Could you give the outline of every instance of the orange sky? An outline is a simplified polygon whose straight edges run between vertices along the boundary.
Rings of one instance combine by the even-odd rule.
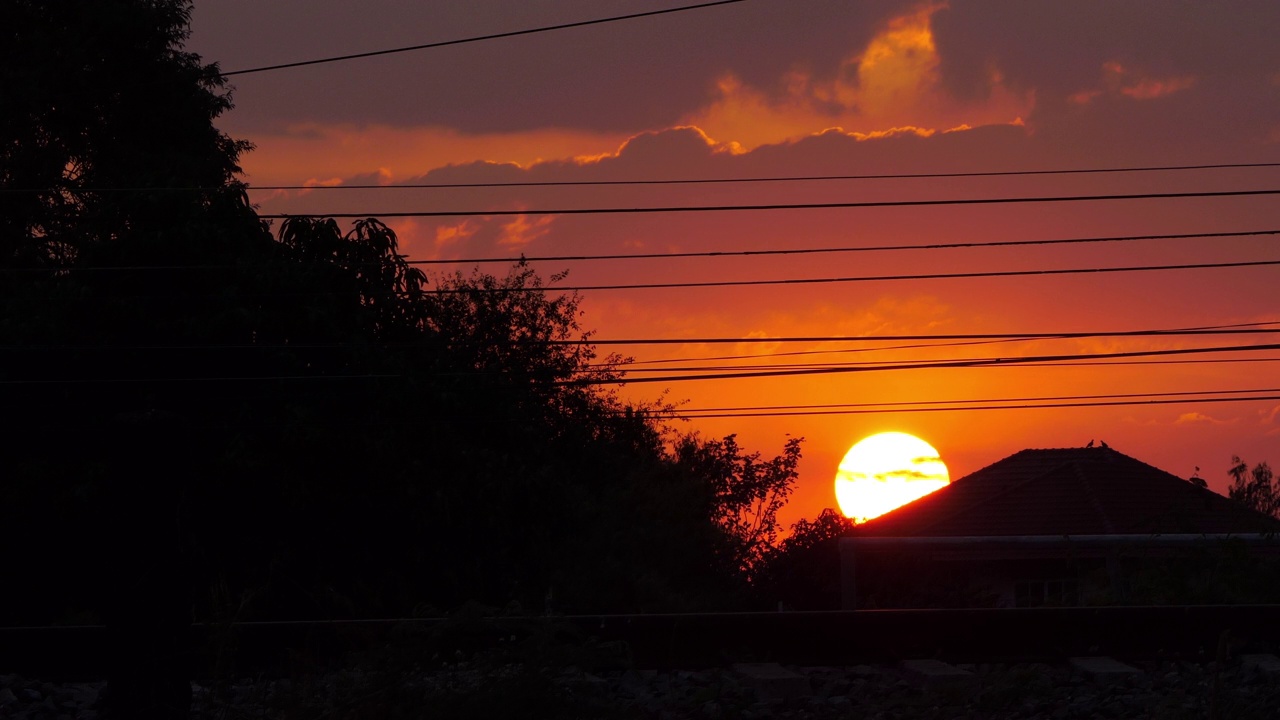
[[[237,108],[223,120],[224,130],[257,144],[243,164],[252,185],[627,180],[974,172],[1280,161],[1280,56],[1266,31],[1280,21],[1275,3],[1242,3],[1229,15],[1159,2],[1029,3],[1003,14],[991,3],[753,2],[519,39],[235,78]],[[585,325],[603,339],[1049,332],[1173,328],[1280,320],[1275,266],[1216,270],[584,292]],[[1274,197],[658,214],[479,216],[392,221],[411,258],[439,258],[864,247],[1280,228]],[[850,444],[885,429],[911,432],[937,447],[955,479],[1026,447],[1080,446],[1093,439],[1181,476],[1199,472],[1223,493],[1230,456],[1280,462],[1280,402],[1252,402],[1088,408],[700,419],[683,426],[715,437],[735,432],[745,447],[776,455],[788,434],[806,437],[799,487],[783,518],[789,523],[835,505],[832,477]],[[918,199],[1194,192],[1280,188],[1280,169],[697,185],[584,186],[257,193],[262,212],[381,212],[891,201]],[[629,397],[686,400],[688,408],[959,400],[1280,387],[1280,364],[1254,362],[1111,366],[939,369],[632,385]],[[486,0],[468,7],[367,2],[358,13],[336,2],[256,4],[233,0],[198,5],[191,48],[226,69],[475,35],[677,5],[673,3]],[[1274,236],[1038,246],[544,264],[545,276],[569,268],[564,285],[810,278],[1280,260]],[[768,357],[773,352],[833,349],[819,344],[691,344],[622,348],[638,360],[681,359],[680,365],[715,366],[748,362],[697,358],[761,354],[756,363],[894,361],[1128,351],[1271,342],[1253,335],[1203,338],[1112,338],[879,350],[885,343],[837,346],[857,353]],[[296,20],[283,43],[275,29],[284,18]]]

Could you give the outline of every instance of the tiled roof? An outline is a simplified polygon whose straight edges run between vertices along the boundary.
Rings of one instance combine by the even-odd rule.
[[[1260,533],[1280,531],[1280,521],[1255,511],[1239,503],[1107,447],[1024,450],[977,471],[921,499],[858,526],[855,535],[896,537],[915,536],[953,537],[962,536],[1071,535],[1174,533]]]

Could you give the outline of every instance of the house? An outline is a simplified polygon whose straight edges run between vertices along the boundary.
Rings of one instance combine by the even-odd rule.
[[[1246,602],[1280,599],[1280,521],[1106,446],[1024,450],[977,471],[925,497],[858,526],[852,535],[840,539],[842,607],[1005,607],[1084,604]]]

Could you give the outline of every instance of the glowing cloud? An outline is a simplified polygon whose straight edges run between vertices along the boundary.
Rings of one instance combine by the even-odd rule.
[[[1102,64],[1102,87],[1086,88],[1074,93],[1067,98],[1069,102],[1079,105],[1087,105],[1106,93],[1117,94],[1136,100],[1153,100],[1180,92],[1194,87],[1197,83],[1197,78],[1193,75],[1162,77],[1152,77],[1139,70],[1124,65],[1117,61],[1108,61]]]
[[[687,122],[724,141],[734,141],[747,148],[797,139],[814,133],[814,128],[858,128],[844,132],[860,139],[887,135],[909,130],[926,136],[941,128],[960,130],[976,126],[1008,123],[1029,114],[1034,104],[1033,94],[1018,95],[1004,88],[1001,74],[994,71],[988,79],[990,87],[985,99],[976,103],[962,103],[945,92],[939,81],[940,58],[932,36],[931,17],[943,4],[929,4],[892,19],[861,51],[844,59],[829,81],[817,80],[814,73],[796,69],[786,76],[782,93],[771,93],[749,86],[733,74],[722,76],[717,85],[717,98],[705,108],[686,117]]]
[[[1203,423],[1218,425],[1232,424],[1236,420],[1227,421],[1221,420],[1199,412],[1188,412],[1180,415],[1174,423],[1178,424]]]
[[[498,134],[472,135],[441,127],[393,127],[378,125],[359,126],[346,124],[305,123],[292,126],[277,134],[261,134],[254,138],[257,149],[244,157],[243,167],[254,184],[296,184],[299,177],[324,178],[366,175],[370,168],[378,168],[378,183],[389,184],[393,177],[402,178],[419,174],[427,169],[486,160],[526,167],[547,158],[563,158],[611,151],[628,139],[626,134],[605,135],[588,132],[550,129]]]
[[[544,216],[532,221],[525,215],[518,215],[512,221],[502,224],[502,231],[497,242],[500,247],[522,247],[547,234],[554,219],[554,216]]]

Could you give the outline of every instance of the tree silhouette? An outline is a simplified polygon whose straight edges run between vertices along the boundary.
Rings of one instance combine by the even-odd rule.
[[[219,357],[165,357],[139,350],[102,351],[86,347],[208,344],[234,315],[224,299],[228,284],[207,274],[161,271],[168,266],[224,265],[269,248],[270,240],[235,179],[239,154],[248,147],[218,132],[212,121],[231,104],[216,70],[180,48],[188,32],[190,3],[159,0],[17,0],[6,4],[0,35],[0,107],[0,323],[6,339],[2,369],[12,421],[0,447],[8,461],[5,486],[16,512],[4,525],[4,546],[27,548],[37,592],[2,602],[13,619],[48,619],[48,613],[95,611],[117,638],[107,715],[119,717],[175,717],[185,714],[190,694],[179,649],[187,607],[182,512],[203,451],[199,423],[179,433],[194,409],[184,377],[209,374]]]
[[[835,509],[826,508],[813,520],[802,519],[793,525],[790,533],[769,556],[760,581],[762,594],[789,609],[802,610],[828,610],[839,609],[841,602],[839,539],[852,533],[855,523]]]
[[[775,515],[791,494],[797,474],[803,438],[791,438],[786,442],[783,454],[767,461],[762,461],[760,453],[743,453],[733,434],[721,440],[702,440],[696,436],[686,436],[676,447],[676,462],[691,476],[702,479],[709,494],[707,514],[721,530],[721,555],[726,563],[744,573],[748,579],[753,578],[776,545],[780,531]]]
[[[24,549],[29,591],[0,595],[0,620],[7,624],[108,622],[126,653],[113,668],[117,716],[172,716],[183,703],[182,623],[218,617],[227,603],[243,610],[242,619],[395,616],[449,609],[468,601],[540,611],[675,610],[742,605],[744,587],[777,542],[776,514],[795,480],[799,439],[770,461],[739,448],[734,437],[710,441],[670,431],[671,406],[622,401],[610,383],[621,378],[622,357],[598,355],[581,326],[580,297],[557,292],[526,265],[504,274],[427,276],[406,262],[390,229],[373,218],[343,228],[331,219],[288,219],[273,233],[250,208],[236,173],[245,143],[228,139],[212,123],[231,103],[216,68],[183,51],[191,5],[183,0],[16,0],[1,27],[0,121],[0,391],[12,421],[0,439],[5,481],[0,546]]]
[[[1232,479],[1232,483],[1228,490],[1229,497],[1265,514],[1280,517],[1280,489],[1273,472],[1268,463],[1262,462],[1250,469],[1247,463],[1237,456],[1232,456],[1232,465],[1228,472]]]

